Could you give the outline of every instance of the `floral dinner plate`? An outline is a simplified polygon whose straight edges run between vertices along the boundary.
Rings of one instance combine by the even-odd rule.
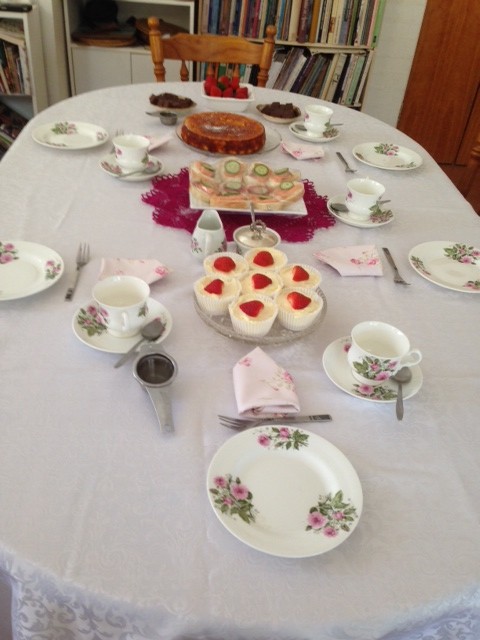
[[[62,258],[53,250],[42,245],[30,242],[13,240],[0,242],[0,300],[11,300],[26,297],[44,290],[56,283],[64,272],[64,264]]]
[[[91,300],[78,309],[74,316],[72,324],[73,332],[79,340],[88,346],[101,351],[117,354],[121,354],[125,353],[134,346],[141,336],[138,334],[128,338],[120,338],[112,336],[107,333],[107,328],[103,319],[98,313],[97,308],[93,300]],[[145,324],[158,317],[162,320],[165,325],[165,330],[161,336],[155,341],[157,344],[163,341],[169,334],[172,328],[172,318],[170,313],[164,305],[150,297],[147,302],[148,307],[148,311],[145,317]]]
[[[348,394],[361,399],[381,403],[391,403],[396,402],[397,394],[397,384],[389,380],[377,386],[373,386],[360,383],[353,376],[347,360],[347,353],[352,340],[348,336],[337,339],[325,349],[322,361],[324,369],[328,377],[335,385]],[[403,385],[403,400],[413,397],[420,389],[423,382],[423,376],[419,365],[411,366],[412,377],[411,381]]]
[[[289,426],[263,425],[243,432],[227,440],[214,455],[207,472],[207,491],[212,508],[224,527],[238,539],[253,548],[271,555],[293,558],[310,557],[330,551],[345,541],[357,526],[362,512],[363,502],[362,488],[356,471],[345,455],[327,440],[311,432]]]
[[[103,144],[108,140],[109,136],[106,130],[98,126],[81,122],[59,121],[37,127],[32,133],[33,139],[40,144],[52,148],[64,150],[73,150],[84,149],[99,146]]]
[[[387,142],[375,142],[371,143],[364,143],[357,145],[353,148],[353,154],[356,159],[367,165],[388,170],[402,171],[414,169],[418,167],[423,163],[422,159],[417,153],[399,145]]]
[[[418,245],[409,252],[409,260],[412,267],[423,277],[433,283],[445,288],[466,293],[480,293],[480,249],[468,244],[449,241],[430,241]]]

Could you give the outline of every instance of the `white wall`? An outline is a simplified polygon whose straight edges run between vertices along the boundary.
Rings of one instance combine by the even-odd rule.
[[[61,0],[37,0],[40,10],[40,17],[42,33],[42,40],[44,52],[47,84],[48,100],[50,105],[68,97],[69,93],[67,58],[65,43],[63,13],[63,9]]]
[[[427,0],[386,0],[386,4],[382,27],[369,78],[363,103],[362,111],[391,125],[396,126],[401,108]]]

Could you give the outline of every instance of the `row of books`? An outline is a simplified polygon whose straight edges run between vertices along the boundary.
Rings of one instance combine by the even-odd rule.
[[[318,52],[312,52],[306,47],[292,47],[290,48],[279,48],[275,53],[274,60],[270,72],[267,87],[306,95],[336,103],[351,106],[359,106],[372,58],[374,53],[365,51],[349,53],[342,51],[332,53]]]
[[[19,26],[19,21],[4,19],[0,21],[0,93],[7,94],[24,94],[29,95],[31,92],[31,85],[25,37]]]
[[[238,35],[251,38],[264,38],[266,25],[273,24],[277,27],[277,40],[283,41],[332,45],[375,47],[377,42],[386,0],[205,0],[202,11],[201,22],[201,32],[231,35]]]

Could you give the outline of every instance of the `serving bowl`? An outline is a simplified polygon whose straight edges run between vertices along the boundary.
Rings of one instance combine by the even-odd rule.
[[[224,97],[208,96],[202,83],[201,96],[210,109],[214,111],[234,112],[237,113],[244,112],[253,101],[254,103],[254,86],[247,83],[240,83],[239,87],[246,87],[248,91],[248,98],[234,98]]]

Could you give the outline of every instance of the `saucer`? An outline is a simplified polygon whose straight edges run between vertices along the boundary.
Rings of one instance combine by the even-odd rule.
[[[297,137],[301,139],[306,141],[313,142],[324,143],[332,141],[339,137],[339,131],[336,127],[332,127],[328,130],[319,135],[312,133],[307,130],[304,125],[298,122],[294,122],[289,125],[289,130]]]
[[[74,316],[72,326],[74,333],[79,340],[88,346],[98,350],[110,353],[121,354],[125,353],[136,344],[141,337],[140,332],[131,337],[125,338],[121,338],[115,337],[107,333],[106,327],[103,323],[98,321],[92,313],[90,309],[96,309],[95,301],[91,300],[77,310]],[[154,342],[157,344],[163,341],[170,334],[172,327],[172,318],[170,313],[163,304],[150,297],[147,302],[148,306],[148,312],[145,318],[145,324],[157,317],[161,318],[165,325],[165,332]]]
[[[149,168],[155,169],[155,171],[147,174],[143,173],[138,173],[122,178],[122,173],[128,173],[131,171],[120,167],[117,162],[114,154],[112,153],[101,160],[100,165],[103,170],[110,175],[120,180],[136,182],[148,180],[160,174],[163,168],[162,163],[155,157],[148,155],[148,161],[145,168]]]
[[[389,380],[377,386],[373,386],[360,383],[354,378],[347,360],[347,352],[351,342],[350,336],[346,336],[338,339],[333,342],[325,349],[322,360],[323,366],[326,374],[335,385],[348,394],[361,399],[379,403],[395,403],[397,398],[397,383]],[[423,375],[419,365],[411,366],[412,377],[411,381],[403,385],[403,398],[407,400],[419,392],[423,382]]]
[[[337,195],[328,200],[327,205],[329,212],[337,219],[351,226],[365,228],[372,228],[385,225],[393,221],[394,215],[392,211],[388,209],[383,209],[377,206],[377,210],[371,214],[369,219],[365,220],[360,220],[353,218],[349,212],[342,213],[332,210],[331,203],[345,204],[345,197],[341,195]]]

